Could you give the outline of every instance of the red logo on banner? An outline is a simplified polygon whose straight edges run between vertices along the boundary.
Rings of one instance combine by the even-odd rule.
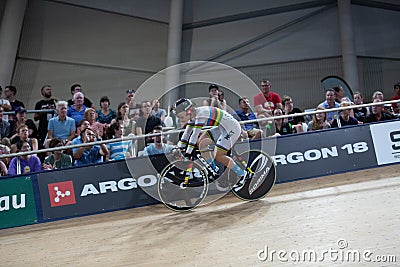
[[[67,182],[63,182],[48,184],[48,188],[50,199],[51,207],[54,207],[67,205],[76,204],[75,194],[74,191],[73,182],[71,181],[65,181]]]

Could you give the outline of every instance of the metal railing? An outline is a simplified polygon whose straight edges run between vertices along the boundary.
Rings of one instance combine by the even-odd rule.
[[[335,111],[339,111],[348,109],[352,109],[358,107],[368,107],[372,106],[379,105],[391,104],[400,102],[400,100],[393,100],[389,101],[385,101],[376,103],[371,103],[358,105],[354,105],[343,107],[321,110],[312,111],[292,114],[288,115],[274,116],[269,117],[260,119],[248,120],[238,122],[241,124],[253,123],[257,122],[268,121],[287,118],[300,116],[313,115],[319,113],[323,113]],[[87,146],[91,146],[95,145],[112,143],[129,140],[135,140],[144,139],[148,137],[152,137],[167,134],[178,134],[185,129],[178,129],[176,130],[170,130],[160,133],[147,134],[143,135],[135,136],[128,136],[124,137],[91,142],[83,145]],[[39,150],[0,155],[0,159],[26,155],[57,151],[58,150],[62,150],[71,149],[75,148],[82,147],[83,144],[75,144],[77,145],[71,145],[59,147],[51,148],[45,148]],[[212,127],[204,127],[204,129],[210,128]],[[166,127],[166,129],[170,129],[170,127]]]

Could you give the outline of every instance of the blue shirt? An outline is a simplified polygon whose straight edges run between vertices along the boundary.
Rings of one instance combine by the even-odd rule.
[[[162,154],[171,152],[171,151],[175,146],[167,144],[163,144],[162,147],[162,149],[160,150],[155,147],[154,143],[152,143],[146,147],[143,152],[143,156],[152,155]]]
[[[91,164],[99,163],[103,162],[102,157],[99,153],[101,149],[99,145],[93,145],[89,151],[85,149],[80,159],[75,159],[74,164],[74,166],[79,166]],[[80,137],[76,137],[78,138],[73,139],[71,143],[73,145],[79,144],[83,144],[83,143]],[[73,150],[73,154],[75,154],[80,147],[79,147],[71,149]]]
[[[241,110],[236,110],[236,115],[239,117],[240,121],[252,120],[257,119],[257,118],[254,112],[250,112],[246,114]],[[249,130],[251,130],[255,128],[258,128],[258,124],[256,123],[247,123],[243,125],[242,125],[246,131]]]
[[[107,148],[109,149],[110,155],[110,159],[113,160],[125,159],[125,157],[126,153],[130,153],[132,150],[132,141],[130,140],[125,140],[127,141],[123,141],[112,143],[107,144]]]
[[[326,112],[326,119],[327,121],[331,121],[335,119],[339,116],[339,111],[332,111],[330,112]],[[325,101],[318,105],[318,107],[322,107],[326,109],[331,109],[328,104],[327,101]],[[340,106],[340,104],[336,102],[335,103],[333,108],[339,108]]]
[[[63,121],[60,121],[58,116],[51,119],[50,120],[48,126],[48,130],[52,130],[53,132],[53,137],[56,137],[61,139],[62,140],[67,140],[70,135],[71,135],[71,131],[75,131],[76,129],[75,122],[72,118],[68,117]]]
[[[76,128],[78,124],[84,117],[84,114],[87,108],[87,107],[83,105],[83,107],[81,111],[77,111],[74,107],[76,105],[73,105],[69,107],[67,111],[67,116],[70,117],[75,120],[75,124]]]
[[[116,118],[117,116],[117,112],[111,109],[110,109],[108,114],[106,115],[104,115],[101,110],[97,110],[97,112],[98,116],[97,121],[101,123],[107,123],[107,124],[111,123],[112,119]]]

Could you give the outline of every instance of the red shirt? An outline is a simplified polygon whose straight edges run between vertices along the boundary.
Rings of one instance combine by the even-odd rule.
[[[396,106],[400,109],[400,102],[396,102],[398,103],[392,103],[393,110]],[[394,95],[391,100],[399,100],[400,98],[399,96],[395,95]]]
[[[269,92],[269,97],[268,95],[267,99],[263,93],[260,93],[255,96],[254,97],[254,106],[261,105],[262,105],[263,108],[267,110],[271,110],[275,109],[276,105],[279,103],[281,103],[281,100],[279,94],[273,92]]]

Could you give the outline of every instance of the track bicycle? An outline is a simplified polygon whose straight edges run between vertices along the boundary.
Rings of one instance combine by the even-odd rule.
[[[207,195],[210,184],[215,183],[216,188],[226,188],[226,193],[230,191],[241,200],[252,201],[263,198],[270,191],[274,184],[276,179],[276,167],[272,158],[266,153],[260,150],[254,149],[248,149],[241,153],[237,153],[235,149],[231,149],[230,155],[246,172],[246,176],[242,178],[237,176],[236,174],[223,166],[218,170],[213,168],[204,158],[198,150],[189,158],[180,155],[179,159],[171,162],[160,172],[157,186],[160,199],[167,207],[175,211],[188,211],[193,209],[200,205]],[[214,147],[210,147],[211,152]]]

